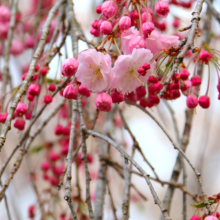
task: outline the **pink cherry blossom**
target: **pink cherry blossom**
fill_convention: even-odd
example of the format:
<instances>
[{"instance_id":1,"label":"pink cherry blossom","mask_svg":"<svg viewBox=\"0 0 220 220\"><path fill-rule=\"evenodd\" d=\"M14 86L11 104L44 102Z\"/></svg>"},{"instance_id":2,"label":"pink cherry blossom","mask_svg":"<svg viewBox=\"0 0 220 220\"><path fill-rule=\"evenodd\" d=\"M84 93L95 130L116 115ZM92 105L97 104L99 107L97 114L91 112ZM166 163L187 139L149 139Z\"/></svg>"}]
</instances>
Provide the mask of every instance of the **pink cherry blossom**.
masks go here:
<instances>
[{"instance_id":1,"label":"pink cherry blossom","mask_svg":"<svg viewBox=\"0 0 220 220\"><path fill-rule=\"evenodd\" d=\"M214 216L208 216L203 220L217 220L219 219Z\"/></svg>"},{"instance_id":2,"label":"pink cherry blossom","mask_svg":"<svg viewBox=\"0 0 220 220\"><path fill-rule=\"evenodd\" d=\"M11 13L9 8L7 6L3 5L1 6L0 7L0 22L9 22L11 17Z\"/></svg>"},{"instance_id":3,"label":"pink cherry blossom","mask_svg":"<svg viewBox=\"0 0 220 220\"><path fill-rule=\"evenodd\" d=\"M102 52L98 52L94 49L87 49L89 50L83 52L79 54L78 58L79 66L78 70L76 73L77 80L80 82L82 86L92 91L93 92L99 92L106 91L111 87L112 79L112 78L111 58L108 54L104 55Z\"/></svg>"},{"instance_id":4,"label":"pink cherry blossom","mask_svg":"<svg viewBox=\"0 0 220 220\"><path fill-rule=\"evenodd\" d=\"M134 49L131 55L123 55L119 56L115 63L113 70L114 77L113 79L112 88L116 88L117 90L122 92L124 95L133 91L138 87L140 87L143 83L147 81L148 77L151 75L154 68L155 64L153 63L145 76L140 76L138 72L139 67L146 63L149 63L150 59L154 56L153 55L148 49L142 49Z\"/></svg>"},{"instance_id":5,"label":"pink cherry blossom","mask_svg":"<svg viewBox=\"0 0 220 220\"><path fill-rule=\"evenodd\" d=\"M112 99L110 95L106 93L101 93L97 95L95 99L95 103L98 110L107 112L111 111L112 107Z\"/></svg>"}]
</instances>

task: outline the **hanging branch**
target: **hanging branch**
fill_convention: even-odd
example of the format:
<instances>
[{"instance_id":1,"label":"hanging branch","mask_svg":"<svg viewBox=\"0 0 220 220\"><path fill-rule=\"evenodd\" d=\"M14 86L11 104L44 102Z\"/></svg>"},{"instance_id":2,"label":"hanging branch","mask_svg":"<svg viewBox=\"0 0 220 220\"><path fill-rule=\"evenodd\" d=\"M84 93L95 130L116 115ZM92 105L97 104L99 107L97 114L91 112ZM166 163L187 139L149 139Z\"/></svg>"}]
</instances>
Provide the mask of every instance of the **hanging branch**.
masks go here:
<instances>
[{"instance_id":1,"label":"hanging branch","mask_svg":"<svg viewBox=\"0 0 220 220\"><path fill-rule=\"evenodd\" d=\"M41 116L46 107L47 107L48 103L45 103L43 107L41 108L37 114L33 119L29 125L25 132L20 139L18 143L13 150L10 155L5 162L2 167L0 171L0 179L2 175L3 174L6 167L12 158L13 156L16 152L23 144L28 137L29 137L29 133L32 127L35 123L37 119ZM64 86L70 79L68 78L66 78L63 83L59 86L58 86L57 90L53 93L52 97L54 97Z\"/></svg>"},{"instance_id":2,"label":"hanging branch","mask_svg":"<svg viewBox=\"0 0 220 220\"><path fill-rule=\"evenodd\" d=\"M179 65L183 60L187 51L191 48L194 52L194 41L198 27L200 19L200 14L202 10L202 5L203 7L204 0L198 0L196 4L196 6L192 14L192 17L190 30L185 39L183 41L182 40L178 46L180 49L183 45L184 46L182 50L178 55L175 60L171 71L168 76L166 81L165 81L162 89L160 92L160 97L163 97L164 94L168 85L170 82L174 74L174 73L178 72L178 69Z\"/></svg>"},{"instance_id":3,"label":"hanging branch","mask_svg":"<svg viewBox=\"0 0 220 220\"><path fill-rule=\"evenodd\" d=\"M87 151L86 140L87 136L85 131L84 130L85 126L83 113L82 108L82 104L80 99L78 99L78 110L80 118L80 127L81 141L82 153L82 157L81 159L83 160L85 172L86 180L86 201L89 213L89 215L90 219L94 219L94 214L93 212L91 199L90 194L90 183L91 179L88 166L87 155Z\"/></svg>"},{"instance_id":4,"label":"hanging branch","mask_svg":"<svg viewBox=\"0 0 220 220\"><path fill-rule=\"evenodd\" d=\"M35 131L30 137L20 150L20 153L17 159L14 164L13 169L12 169L8 178L5 182L5 183L2 188L0 192L0 203L2 199L3 198L8 187L15 174L18 170L19 169L22 162L24 156L27 152L31 144L35 138L42 130L53 117L61 107L64 103L66 101L63 99L56 107L45 119L36 129Z\"/></svg>"},{"instance_id":5,"label":"hanging branch","mask_svg":"<svg viewBox=\"0 0 220 220\"><path fill-rule=\"evenodd\" d=\"M116 213L116 209L114 203L112 195L109 184L109 181L107 181L108 192L110 197L111 206L113 211L114 219L114 220L118 220L117 217Z\"/></svg>"},{"instance_id":6,"label":"hanging branch","mask_svg":"<svg viewBox=\"0 0 220 220\"><path fill-rule=\"evenodd\" d=\"M205 2L206 2L211 13L220 24L220 13L216 10L212 4L213 3L209 0L205 0Z\"/></svg>"},{"instance_id":7,"label":"hanging branch","mask_svg":"<svg viewBox=\"0 0 220 220\"><path fill-rule=\"evenodd\" d=\"M212 209L208 201L208 199L206 193L205 193L203 185L201 179L201 175L195 167L194 167L189 159L181 148L177 146L171 137L166 130L154 116L144 108L133 102L127 99L124 100L129 103L135 106L144 112L155 121L157 125L161 128L165 135L167 136L174 148L175 149L179 151L179 152L184 158L190 166L194 172L197 178L198 182L199 183L202 194L203 195L204 203L206 207L210 214L211 212L212 214Z\"/></svg>"},{"instance_id":8,"label":"hanging branch","mask_svg":"<svg viewBox=\"0 0 220 220\"><path fill-rule=\"evenodd\" d=\"M74 100L72 102L72 113L71 128L69 144L69 148L67 158L67 172L66 179L65 194L64 198L67 202L71 211L72 216L74 220L77 220L77 217L75 212L73 208L73 203L71 193L72 189L71 188L71 183L72 175L71 173L72 169L73 153L73 149L75 137L75 129L77 113L77 102L78 101Z\"/></svg>"},{"instance_id":9,"label":"hanging branch","mask_svg":"<svg viewBox=\"0 0 220 220\"><path fill-rule=\"evenodd\" d=\"M156 172L155 173L155 169L147 159L144 154L138 142L133 134L130 129L126 121L125 120L124 115L123 117L122 111L119 107L118 109L121 117L122 118L125 129L126 129L132 138L134 144L133 145L139 152L143 158L144 160L149 166L153 172L156 178L159 180L159 178Z\"/></svg>"},{"instance_id":10,"label":"hanging branch","mask_svg":"<svg viewBox=\"0 0 220 220\"><path fill-rule=\"evenodd\" d=\"M108 137L99 133L89 130L87 130L87 133L92 136L95 137L99 138L105 141L116 148L121 154L123 158L124 158L130 161L138 170L142 175L146 181L150 189L152 195L154 199L155 204L157 204L158 205L160 209L163 214L165 220L171 220L171 219L168 214L166 209L163 206L152 184L149 177L149 173L148 175L139 164L118 145L111 139Z\"/></svg>"},{"instance_id":11,"label":"hanging branch","mask_svg":"<svg viewBox=\"0 0 220 220\"><path fill-rule=\"evenodd\" d=\"M20 0L13 0L12 5L11 13L12 11L12 13L10 21L10 27L8 33L7 39L5 42L4 53L3 55L4 63L2 75L2 81L1 85L2 87L1 92L1 96L3 96L6 92L8 82L9 78L11 81L11 78L9 70L10 51L11 46L14 32L15 27L17 10L18 6L18 1ZM5 99L4 97L1 101L1 107L3 110L4 103L4 99Z\"/></svg>"},{"instance_id":12,"label":"hanging branch","mask_svg":"<svg viewBox=\"0 0 220 220\"><path fill-rule=\"evenodd\" d=\"M34 74L36 65L39 58L44 49L44 48L49 31L50 26L53 18L56 12L60 6L64 1L65 0L60 0L55 3L55 4L50 11L47 18L45 23L42 29L42 34L37 48L33 56L29 69L28 73L26 77L16 95L10 107L6 122L5 123L2 132L0 136L0 152L4 145L6 137L8 132L11 128L11 123L13 115L18 103L21 99L21 98L25 93L27 91L28 85L32 78Z\"/></svg>"}]
</instances>

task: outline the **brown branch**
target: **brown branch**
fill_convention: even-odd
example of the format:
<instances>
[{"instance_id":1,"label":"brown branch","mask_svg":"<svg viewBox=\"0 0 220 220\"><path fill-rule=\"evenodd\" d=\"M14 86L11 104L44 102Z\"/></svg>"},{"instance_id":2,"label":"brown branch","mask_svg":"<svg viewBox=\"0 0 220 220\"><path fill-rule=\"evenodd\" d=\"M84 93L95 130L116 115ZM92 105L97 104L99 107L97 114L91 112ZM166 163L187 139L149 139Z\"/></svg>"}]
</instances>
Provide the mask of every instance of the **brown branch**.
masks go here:
<instances>
[{"instance_id":1,"label":"brown branch","mask_svg":"<svg viewBox=\"0 0 220 220\"><path fill-rule=\"evenodd\" d=\"M75 137L75 132L76 126L75 128L76 123L77 111L77 102L78 101L74 100L72 102L72 113L71 128L69 144L69 148L67 158L67 170L66 179L65 194L64 198L67 202L71 211L72 216L74 220L77 220L77 216L73 208L73 203L71 193L72 190L71 185L72 173L71 175L72 168L73 154L73 149Z\"/></svg>"},{"instance_id":2,"label":"brown branch","mask_svg":"<svg viewBox=\"0 0 220 220\"><path fill-rule=\"evenodd\" d=\"M28 137L29 137L29 133L32 127L36 121L40 116L47 106L49 104L44 104L44 105L39 111L35 117L31 120L31 122L25 132L20 139L18 143L13 150L3 165L0 171L0 179L2 175L3 174L6 167L12 158L13 156L16 152L23 144ZM60 86L58 86L57 90L53 93L52 97L53 97L63 88L66 83L67 82L71 79L67 78Z\"/></svg>"},{"instance_id":3,"label":"brown branch","mask_svg":"<svg viewBox=\"0 0 220 220\"><path fill-rule=\"evenodd\" d=\"M87 148L86 143L87 135L85 131L85 125L83 113L82 108L82 103L80 99L78 99L78 110L80 118L80 128L81 140L82 154L82 158L81 158L83 161L85 171L86 183L86 201L89 213L89 215L90 219L94 219L94 214L93 212L91 199L90 192L90 183L91 179L88 166L87 155Z\"/></svg>"},{"instance_id":4,"label":"brown branch","mask_svg":"<svg viewBox=\"0 0 220 220\"><path fill-rule=\"evenodd\" d=\"M1 96L3 96L6 92L8 81L8 79L10 79L9 67L10 51L11 46L14 32L16 20L16 16L17 12L18 2L20 0L13 0L11 12L12 12L10 22L10 27L8 32L7 41L5 41L4 52L3 56L4 62L3 70L2 75L2 83L1 88L2 86L1 92ZM4 97L1 101L1 107L3 110L4 103L4 99L5 99Z\"/></svg>"},{"instance_id":5,"label":"brown branch","mask_svg":"<svg viewBox=\"0 0 220 220\"><path fill-rule=\"evenodd\" d=\"M117 218L115 205L114 204L113 197L110 189L109 182L110 181L107 181L107 185L108 191L110 198L111 206L113 211L114 219L115 220L119 220Z\"/></svg>"},{"instance_id":6,"label":"brown branch","mask_svg":"<svg viewBox=\"0 0 220 220\"><path fill-rule=\"evenodd\" d=\"M0 136L0 151L4 145L6 137L8 132L11 128L11 123L13 115L18 103L21 99L21 98L25 93L27 91L28 85L35 72L35 67L40 56L43 51L46 41L51 23L56 11L57 11L60 6L64 1L65 0L60 0L55 3L55 4L50 11L42 30L42 34L37 48L32 59L27 76L26 77L16 95L10 107L6 122L5 123L2 132Z\"/></svg>"},{"instance_id":7,"label":"brown branch","mask_svg":"<svg viewBox=\"0 0 220 220\"><path fill-rule=\"evenodd\" d=\"M31 144L35 138L53 117L64 103L65 101L65 99L63 99L56 107L45 119L36 129L35 131L30 137L26 143L27 144L23 144L23 146L20 150L20 153L17 159L14 164L13 169L12 169L8 178L2 188L0 192L0 201L1 201L5 194L5 192L7 189L16 172L17 172L20 167L21 164L24 156L27 152Z\"/></svg>"},{"instance_id":8,"label":"brown branch","mask_svg":"<svg viewBox=\"0 0 220 220\"><path fill-rule=\"evenodd\" d=\"M111 139L108 137L99 133L89 130L87 130L87 133L92 136L95 137L99 138L105 141L116 148L121 154L123 158L124 158L130 161L138 170L142 175L146 181L150 189L152 195L154 199L155 204L157 204L158 205L160 209L163 214L165 220L171 220L171 219L168 214L167 211L163 206L152 184L149 177L149 173L148 175L143 168L129 155L118 145Z\"/></svg>"},{"instance_id":9,"label":"brown branch","mask_svg":"<svg viewBox=\"0 0 220 220\"><path fill-rule=\"evenodd\" d=\"M205 0L206 4L207 2L208 7L211 12L211 13L220 24L220 13L216 10L212 4L213 3L209 0Z\"/></svg>"},{"instance_id":10,"label":"brown branch","mask_svg":"<svg viewBox=\"0 0 220 220\"><path fill-rule=\"evenodd\" d=\"M156 123L161 129L170 141L174 148L175 149L179 151L179 152L184 158L190 166L194 172L197 178L203 197L205 206L206 206L207 209L211 214L212 210L206 194L204 190L204 188L201 179L201 174L199 172L193 165L189 159L181 148L177 146L171 137L165 129L157 119L149 112L144 108L133 102L127 99L125 99L125 101L137 107L144 112L156 122Z\"/></svg>"}]
</instances>

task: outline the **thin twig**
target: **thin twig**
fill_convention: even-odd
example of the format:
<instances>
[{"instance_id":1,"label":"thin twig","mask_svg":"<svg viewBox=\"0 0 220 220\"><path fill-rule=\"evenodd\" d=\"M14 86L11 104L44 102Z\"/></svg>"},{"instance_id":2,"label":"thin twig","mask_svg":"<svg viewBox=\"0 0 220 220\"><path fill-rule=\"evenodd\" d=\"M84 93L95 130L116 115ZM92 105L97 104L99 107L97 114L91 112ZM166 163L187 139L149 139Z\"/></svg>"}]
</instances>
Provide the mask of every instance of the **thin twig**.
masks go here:
<instances>
[{"instance_id":1,"label":"thin twig","mask_svg":"<svg viewBox=\"0 0 220 220\"><path fill-rule=\"evenodd\" d=\"M206 4L207 2L208 7L211 12L211 13L220 24L220 13L216 10L212 4L213 3L209 0L205 0Z\"/></svg>"},{"instance_id":2,"label":"thin twig","mask_svg":"<svg viewBox=\"0 0 220 220\"><path fill-rule=\"evenodd\" d=\"M158 120L149 112L144 108L133 102L127 99L125 99L125 101L137 107L144 112L155 121L157 125L161 128L165 135L167 136L174 148L175 149L179 151L179 152L184 158L190 166L194 172L197 178L198 182L199 183L202 194L203 195L204 203L207 209L211 214L212 212L212 210L206 194L204 190L204 188L201 179L201 174L199 172L193 165L189 159L181 148L177 146L171 137Z\"/></svg>"},{"instance_id":3,"label":"thin twig","mask_svg":"<svg viewBox=\"0 0 220 220\"><path fill-rule=\"evenodd\" d=\"M55 3L55 4L50 11L42 30L42 34L37 48L32 59L27 76L26 77L16 95L10 107L6 122L5 123L2 132L0 136L0 151L4 145L6 137L8 132L11 128L11 123L13 115L18 103L27 90L29 82L30 82L32 77L33 77L35 71L35 67L40 56L43 51L46 41L51 23L56 11L57 11L60 6L65 0L60 0Z\"/></svg>"},{"instance_id":4,"label":"thin twig","mask_svg":"<svg viewBox=\"0 0 220 220\"><path fill-rule=\"evenodd\" d=\"M71 211L72 216L74 220L77 220L77 216L73 208L73 203L71 193L72 190L71 185L72 173L71 175L72 168L73 154L73 148L75 137L75 129L77 113L77 102L78 101L74 100L72 102L72 113L71 128L69 144L69 148L67 158L67 172L66 179L65 194L64 198L67 202Z\"/></svg>"}]
</instances>

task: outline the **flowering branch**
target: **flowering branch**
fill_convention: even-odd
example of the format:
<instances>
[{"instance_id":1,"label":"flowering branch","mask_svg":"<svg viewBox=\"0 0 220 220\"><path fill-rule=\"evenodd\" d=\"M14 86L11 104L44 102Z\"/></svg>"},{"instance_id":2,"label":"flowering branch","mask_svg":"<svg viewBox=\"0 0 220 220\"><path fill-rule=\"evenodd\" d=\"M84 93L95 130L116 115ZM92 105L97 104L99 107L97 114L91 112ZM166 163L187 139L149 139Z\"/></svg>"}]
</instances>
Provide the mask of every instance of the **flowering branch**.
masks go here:
<instances>
[{"instance_id":1,"label":"flowering branch","mask_svg":"<svg viewBox=\"0 0 220 220\"><path fill-rule=\"evenodd\" d=\"M3 127L2 132L0 136L0 152L4 145L6 137L8 132L11 128L11 124L12 118L18 103L21 99L21 98L27 90L28 85L32 78L34 74L35 68L38 60L40 56L43 51L46 41L48 35L48 31L55 13L63 2L65 1L63 0L59 0L53 7L50 11L43 28L42 33L40 40L40 41L32 59L28 73L19 90L16 95L14 100L10 107L9 113L8 114L7 119Z\"/></svg>"}]
</instances>

